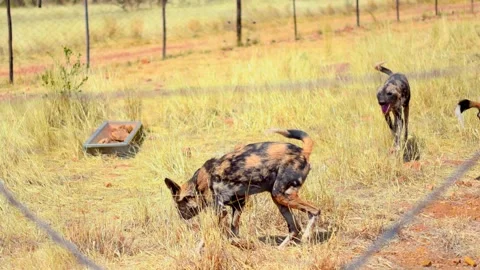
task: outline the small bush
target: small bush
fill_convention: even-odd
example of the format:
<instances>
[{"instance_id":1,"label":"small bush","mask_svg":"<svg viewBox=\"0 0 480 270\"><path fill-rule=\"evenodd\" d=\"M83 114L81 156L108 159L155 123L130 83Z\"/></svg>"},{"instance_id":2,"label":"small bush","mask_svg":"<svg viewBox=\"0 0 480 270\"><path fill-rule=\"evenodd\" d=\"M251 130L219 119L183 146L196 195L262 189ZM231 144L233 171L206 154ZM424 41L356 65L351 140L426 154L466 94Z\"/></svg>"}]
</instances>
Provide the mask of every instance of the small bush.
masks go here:
<instances>
[{"instance_id":1,"label":"small bush","mask_svg":"<svg viewBox=\"0 0 480 270\"><path fill-rule=\"evenodd\" d=\"M34 138L40 141L42 146L48 149L52 146L59 145L64 143L66 147L75 149L79 151L81 145L85 139L85 132L90 129L93 125L104 118L106 109L103 101L96 98L94 99L82 93L82 87L88 79L85 65L80 62L80 53L73 59L73 51L64 46L64 62L56 62L53 68L46 71L41 77L43 85L48 91L44 98L41 109L38 114L32 114L30 121L29 128Z\"/></svg>"}]
</instances>

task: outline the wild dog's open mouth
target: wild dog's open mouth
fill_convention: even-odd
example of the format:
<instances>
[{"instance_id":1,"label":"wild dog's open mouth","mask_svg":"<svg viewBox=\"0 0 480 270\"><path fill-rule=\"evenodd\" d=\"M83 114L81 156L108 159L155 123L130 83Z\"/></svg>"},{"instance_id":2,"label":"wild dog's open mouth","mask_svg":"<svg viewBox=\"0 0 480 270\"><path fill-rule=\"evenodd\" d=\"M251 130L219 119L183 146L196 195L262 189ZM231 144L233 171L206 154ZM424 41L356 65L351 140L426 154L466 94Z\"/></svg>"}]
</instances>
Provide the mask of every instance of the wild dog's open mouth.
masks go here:
<instances>
[{"instance_id":1,"label":"wild dog's open mouth","mask_svg":"<svg viewBox=\"0 0 480 270\"><path fill-rule=\"evenodd\" d=\"M383 114L387 114L388 113L390 108L390 104L383 104L385 105L381 105L381 107Z\"/></svg>"}]
</instances>

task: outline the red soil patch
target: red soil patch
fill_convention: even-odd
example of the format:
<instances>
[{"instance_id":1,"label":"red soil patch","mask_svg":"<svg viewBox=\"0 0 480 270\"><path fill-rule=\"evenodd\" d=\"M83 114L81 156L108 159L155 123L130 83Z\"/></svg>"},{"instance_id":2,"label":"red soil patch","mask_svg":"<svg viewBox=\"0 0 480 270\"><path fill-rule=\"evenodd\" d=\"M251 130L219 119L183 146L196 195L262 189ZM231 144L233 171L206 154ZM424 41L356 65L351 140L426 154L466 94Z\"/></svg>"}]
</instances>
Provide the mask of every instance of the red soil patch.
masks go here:
<instances>
[{"instance_id":1,"label":"red soil patch","mask_svg":"<svg viewBox=\"0 0 480 270\"><path fill-rule=\"evenodd\" d=\"M470 217L474 220L480 221L480 195L474 196L470 195L464 197L463 200L451 201L438 201L433 203L425 209L425 213L435 218L460 217Z\"/></svg>"},{"instance_id":2,"label":"red soil patch","mask_svg":"<svg viewBox=\"0 0 480 270\"><path fill-rule=\"evenodd\" d=\"M400 242L392 245L393 251L382 252L386 258L405 269L419 269L419 268L432 266L436 269L447 269L453 266L458 265L453 262L453 258L449 258L438 252L434 252L431 247L426 245L420 244L420 245L415 242L405 241L407 242Z\"/></svg>"}]
</instances>

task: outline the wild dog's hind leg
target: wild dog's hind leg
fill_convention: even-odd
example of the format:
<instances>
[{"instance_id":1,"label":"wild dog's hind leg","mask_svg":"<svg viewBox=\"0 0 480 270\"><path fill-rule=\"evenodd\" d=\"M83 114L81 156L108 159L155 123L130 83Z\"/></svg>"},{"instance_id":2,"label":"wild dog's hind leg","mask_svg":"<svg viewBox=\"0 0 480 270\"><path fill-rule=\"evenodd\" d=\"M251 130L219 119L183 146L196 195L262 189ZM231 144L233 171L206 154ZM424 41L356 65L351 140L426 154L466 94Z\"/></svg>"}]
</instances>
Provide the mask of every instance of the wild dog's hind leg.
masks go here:
<instances>
[{"instance_id":1,"label":"wild dog's hind leg","mask_svg":"<svg viewBox=\"0 0 480 270\"><path fill-rule=\"evenodd\" d=\"M276 202L275 198L272 195L272 197L280 212L284 218L286 220L289 232L288 236L285 238L279 246L279 248L284 248L292 239L298 235L301 229L297 227L298 223L296 219L294 217L291 211L288 207L282 205Z\"/></svg>"},{"instance_id":2,"label":"wild dog's hind leg","mask_svg":"<svg viewBox=\"0 0 480 270\"><path fill-rule=\"evenodd\" d=\"M296 209L308 213L309 221L307 226L302 237L302 242L310 237L311 230L316 218L320 213L320 211L317 207L310 203L301 199L298 195L298 191L304 179L301 174L295 173L291 171L287 171L289 172L283 176L278 177L273 187L272 196L276 204L286 207L290 212L290 209ZM291 225L288 219L286 218L288 225L290 231ZM289 178L282 178L286 176Z\"/></svg>"}]
</instances>

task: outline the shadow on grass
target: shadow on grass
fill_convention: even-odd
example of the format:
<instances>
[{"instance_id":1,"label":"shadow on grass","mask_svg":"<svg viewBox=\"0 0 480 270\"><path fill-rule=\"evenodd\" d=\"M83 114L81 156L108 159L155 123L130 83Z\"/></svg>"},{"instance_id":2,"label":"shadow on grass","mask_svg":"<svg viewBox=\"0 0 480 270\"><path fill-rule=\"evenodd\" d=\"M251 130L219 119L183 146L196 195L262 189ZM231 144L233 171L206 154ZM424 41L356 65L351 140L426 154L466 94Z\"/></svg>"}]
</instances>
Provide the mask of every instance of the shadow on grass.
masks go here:
<instances>
[{"instance_id":1,"label":"shadow on grass","mask_svg":"<svg viewBox=\"0 0 480 270\"><path fill-rule=\"evenodd\" d=\"M315 230L312 234L310 238L309 243L314 245L321 244L327 241L333 236L334 232L334 230L325 230L321 229L319 230ZM263 236L258 238L259 241L265 244L272 246L277 246L281 244L287 236L270 235L266 235L268 236ZM300 234L299 238L295 238L291 241L290 245L292 243L297 244L301 244L301 236Z\"/></svg>"}]
</instances>

